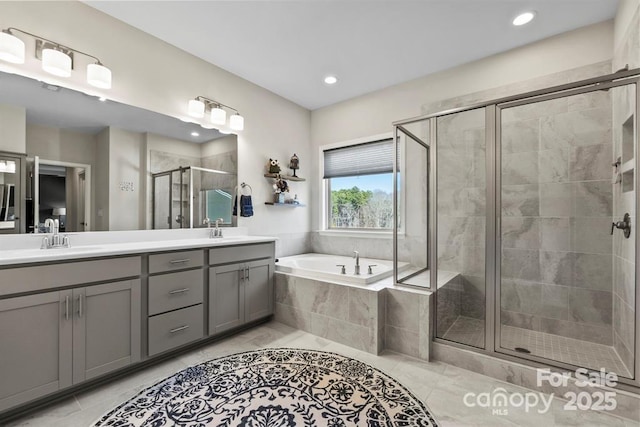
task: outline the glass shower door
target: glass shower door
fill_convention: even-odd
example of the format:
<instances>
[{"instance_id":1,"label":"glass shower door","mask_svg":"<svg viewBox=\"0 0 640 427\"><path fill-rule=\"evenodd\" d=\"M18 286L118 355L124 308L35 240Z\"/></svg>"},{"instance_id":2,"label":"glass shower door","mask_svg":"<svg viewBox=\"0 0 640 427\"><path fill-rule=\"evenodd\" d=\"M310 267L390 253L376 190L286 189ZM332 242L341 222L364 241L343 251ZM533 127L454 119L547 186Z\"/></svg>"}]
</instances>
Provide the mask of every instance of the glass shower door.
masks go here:
<instances>
[{"instance_id":1,"label":"glass shower door","mask_svg":"<svg viewBox=\"0 0 640 427\"><path fill-rule=\"evenodd\" d=\"M635 350L635 319L636 171L636 85L610 83L593 87L498 106L497 175L497 211L499 239L497 249L498 299L496 343L498 351L527 358L551 359L561 365L578 366L615 372L620 376L634 378Z\"/></svg>"}]
</instances>

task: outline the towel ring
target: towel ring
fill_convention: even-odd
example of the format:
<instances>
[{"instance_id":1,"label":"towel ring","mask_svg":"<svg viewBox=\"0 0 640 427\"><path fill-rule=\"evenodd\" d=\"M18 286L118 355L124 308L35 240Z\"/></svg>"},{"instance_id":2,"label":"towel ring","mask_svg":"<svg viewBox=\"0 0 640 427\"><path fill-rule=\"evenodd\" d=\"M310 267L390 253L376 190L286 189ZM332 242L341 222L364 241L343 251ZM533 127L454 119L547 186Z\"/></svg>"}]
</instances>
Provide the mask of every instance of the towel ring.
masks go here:
<instances>
[{"instance_id":1,"label":"towel ring","mask_svg":"<svg viewBox=\"0 0 640 427\"><path fill-rule=\"evenodd\" d=\"M252 195L252 187L244 182L243 181L240 185L240 186L242 189L242 194L244 194L244 190L247 186L249 189L249 194L247 195Z\"/></svg>"}]
</instances>

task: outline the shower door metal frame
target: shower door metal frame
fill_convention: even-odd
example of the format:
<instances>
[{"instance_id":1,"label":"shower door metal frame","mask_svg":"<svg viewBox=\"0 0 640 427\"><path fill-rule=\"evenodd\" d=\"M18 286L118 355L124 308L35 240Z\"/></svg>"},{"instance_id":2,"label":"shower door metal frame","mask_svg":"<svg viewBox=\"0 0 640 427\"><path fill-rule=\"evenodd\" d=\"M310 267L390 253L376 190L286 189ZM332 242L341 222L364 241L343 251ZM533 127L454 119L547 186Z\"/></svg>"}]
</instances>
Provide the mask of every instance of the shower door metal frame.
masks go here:
<instances>
[{"instance_id":1,"label":"shower door metal frame","mask_svg":"<svg viewBox=\"0 0 640 427\"><path fill-rule=\"evenodd\" d=\"M419 122L428 121L430 126L430 207L429 228L431 283L436 285L430 288L437 293L437 196L437 156L438 146L436 120L440 117L477 109L485 108L486 120L485 138L486 144L486 200L487 204L486 219L485 264L485 347L481 348L436 337L436 326L437 298L434 303L430 318L431 339L435 342L538 368L563 369L575 372L576 366L549 359L534 357L526 357L521 353L507 353L496 350L496 326L500 320L499 314L501 304L495 299L499 292L500 270L499 261L500 241L497 206L501 201L498 194L499 174L501 166L497 157L488 155L497 152L500 135L498 124L499 116L497 107L520 101L528 103L539 102L550 96L565 97L577 91L587 93L607 88L636 84L635 125L635 172L634 181L636 194L635 235L636 257L635 280L635 303L636 309L634 323L635 330L634 379L619 377L619 389L640 392L640 333L638 321L640 314L640 299L638 295L640 272L640 262L637 262L640 236L640 198L637 193L640 189L640 140L640 68L638 68L551 87L427 114L392 122L397 136L397 128ZM394 238L394 256L397 256L397 242ZM397 271L393 275L397 279Z\"/></svg>"},{"instance_id":2,"label":"shower door metal frame","mask_svg":"<svg viewBox=\"0 0 640 427\"><path fill-rule=\"evenodd\" d=\"M496 279L493 287L497 296L501 296L501 272L502 250L501 230L502 174L502 143L501 139L502 120L502 110L589 93L621 87L634 86L636 104L634 113L636 124L635 138L636 154L634 154L634 170L638 171L639 160L637 155L638 143L637 137L639 88L640 78L627 78L624 79L600 83L596 85L587 85L545 95L504 102L496 105L495 128L496 132L494 157L495 161L495 202L494 206L495 220L495 250L494 254ZM574 365L559 361L530 354L523 354L510 349L501 347L501 300L496 299L494 313L496 325L492 328L495 333L494 344L494 352L554 366L567 370L574 371L578 368L585 368L591 371L595 369L582 366ZM639 301L637 294L638 289L639 265L636 261L635 293L634 297L636 301L635 332L636 338L634 360L634 371L631 378L619 376L619 382L638 387L640 384L638 372L640 366L638 325L637 325ZM636 196L636 213L631 225L635 224L635 237L636 255L638 248L638 240L640 233L637 226L639 217L638 212L639 199L637 190L640 178L635 171L634 181ZM612 277L612 288L614 283Z\"/></svg>"}]
</instances>

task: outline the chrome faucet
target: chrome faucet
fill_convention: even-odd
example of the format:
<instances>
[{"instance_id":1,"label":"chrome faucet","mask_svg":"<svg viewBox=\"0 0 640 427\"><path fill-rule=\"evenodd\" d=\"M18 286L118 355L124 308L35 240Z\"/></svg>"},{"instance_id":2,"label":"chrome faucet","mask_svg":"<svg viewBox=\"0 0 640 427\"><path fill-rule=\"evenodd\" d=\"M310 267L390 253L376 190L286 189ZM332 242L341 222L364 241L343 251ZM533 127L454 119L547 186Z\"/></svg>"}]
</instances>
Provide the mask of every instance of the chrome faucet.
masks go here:
<instances>
[{"instance_id":1,"label":"chrome faucet","mask_svg":"<svg viewBox=\"0 0 640 427\"><path fill-rule=\"evenodd\" d=\"M59 233L59 219L54 219L49 218L45 220L44 226L50 234L51 232L51 237L46 236L44 237L41 245L41 249L63 248L64 247L69 248L70 244L69 237L65 235L61 236Z\"/></svg>"},{"instance_id":2,"label":"chrome faucet","mask_svg":"<svg viewBox=\"0 0 640 427\"><path fill-rule=\"evenodd\" d=\"M354 257L356 261L354 273L356 275L360 275L360 259L359 252L357 251L353 251L354 253Z\"/></svg>"},{"instance_id":3,"label":"chrome faucet","mask_svg":"<svg viewBox=\"0 0 640 427\"><path fill-rule=\"evenodd\" d=\"M224 218L219 218L215 220L215 228L210 231L210 238L222 238L223 236L222 231L219 227L219 222L224 222Z\"/></svg>"}]
</instances>

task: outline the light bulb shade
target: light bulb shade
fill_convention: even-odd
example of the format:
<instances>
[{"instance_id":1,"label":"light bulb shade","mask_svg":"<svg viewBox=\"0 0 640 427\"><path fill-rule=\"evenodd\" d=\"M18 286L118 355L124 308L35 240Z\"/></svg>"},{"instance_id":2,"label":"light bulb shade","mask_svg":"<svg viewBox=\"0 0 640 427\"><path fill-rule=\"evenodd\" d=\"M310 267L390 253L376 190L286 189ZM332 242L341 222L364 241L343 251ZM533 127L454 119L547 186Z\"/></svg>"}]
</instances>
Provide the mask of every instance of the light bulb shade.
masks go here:
<instances>
[{"instance_id":1,"label":"light bulb shade","mask_svg":"<svg viewBox=\"0 0 640 427\"><path fill-rule=\"evenodd\" d=\"M21 64L25 62L25 45L22 40L8 33L0 32L0 59L12 63Z\"/></svg>"},{"instance_id":2,"label":"light bulb shade","mask_svg":"<svg viewBox=\"0 0 640 427\"><path fill-rule=\"evenodd\" d=\"M68 77L71 75L72 63L71 57L60 51L52 49L42 49L42 67L44 71L59 77Z\"/></svg>"},{"instance_id":3,"label":"light bulb shade","mask_svg":"<svg viewBox=\"0 0 640 427\"><path fill-rule=\"evenodd\" d=\"M112 85L112 74L110 69L100 64L89 64L87 67L87 82L91 85L103 89L111 89Z\"/></svg>"},{"instance_id":4,"label":"light bulb shade","mask_svg":"<svg viewBox=\"0 0 640 427\"><path fill-rule=\"evenodd\" d=\"M53 208L53 210L52 215L57 216L62 216L66 215L66 208Z\"/></svg>"},{"instance_id":5,"label":"light bulb shade","mask_svg":"<svg viewBox=\"0 0 640 427\"><path fill-rule=\"evenodd\" d=\"M205 104L201 101L194 99L193 99L189 101L188 106L188 114L193 117L198 118L203 118L205 114Z\"/></svg>"},{"instance_id":6,"label":"light bulb shade","mask_svg":"<svg viewBox=\"0 0 640 427\"><path fill-rule=\"evenodd\" d=\"M211 113L211 122L214 124L220 125L224 125L226 122L226 111L221 108L219 106L217 107L212 108Z\"/></svg>"},{"instance_id":7,"label":"light bulb shade","mask_svg":"<svg viewBox=\"0 0 640 427\"><path fill-rule=\"evenodd\" d=\"M230 127L232 130L241 131L244 129L244 117L238 114L235 114L230 117Z\"/></svg>"}]
</instances>

